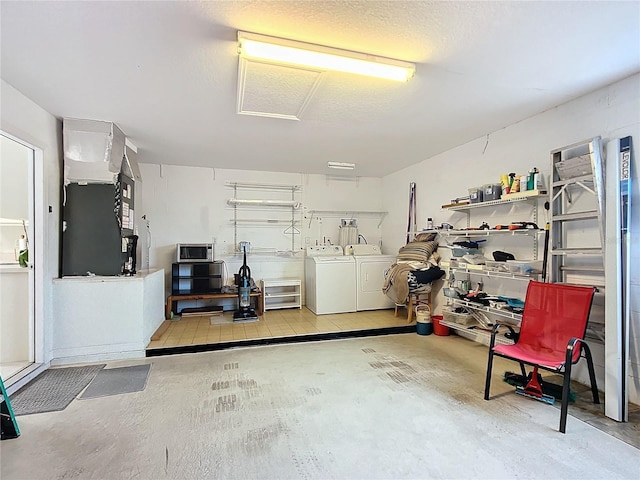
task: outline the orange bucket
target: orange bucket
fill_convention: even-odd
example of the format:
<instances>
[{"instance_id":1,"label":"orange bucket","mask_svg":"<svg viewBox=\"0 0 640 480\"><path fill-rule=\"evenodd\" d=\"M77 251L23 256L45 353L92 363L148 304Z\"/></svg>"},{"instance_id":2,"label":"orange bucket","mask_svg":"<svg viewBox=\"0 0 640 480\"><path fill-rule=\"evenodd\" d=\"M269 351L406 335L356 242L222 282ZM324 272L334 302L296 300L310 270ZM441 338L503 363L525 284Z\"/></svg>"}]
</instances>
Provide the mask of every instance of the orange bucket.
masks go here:
<instances>
[{"instance_id":1,"label":"orange bucket","mask_svg":"<svg viewBox=\"0 0 640 480\"><path fill-rule=\"evenodd\" d=\"M443 318L443 316L439 315L437 316L432 316L433 330L436 335L443 336L448 336L450 333L450 329L446 326L441 324L440 322Z\"/></svg>"}]
</instances>

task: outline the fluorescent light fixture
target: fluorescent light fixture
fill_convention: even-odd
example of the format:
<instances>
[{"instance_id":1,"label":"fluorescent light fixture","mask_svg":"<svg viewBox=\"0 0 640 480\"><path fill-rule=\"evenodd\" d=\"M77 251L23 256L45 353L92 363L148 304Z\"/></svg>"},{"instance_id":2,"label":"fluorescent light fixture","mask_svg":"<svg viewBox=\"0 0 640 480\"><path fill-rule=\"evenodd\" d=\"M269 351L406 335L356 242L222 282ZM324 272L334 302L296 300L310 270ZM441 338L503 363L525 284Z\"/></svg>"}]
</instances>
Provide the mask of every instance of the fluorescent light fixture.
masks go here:
<instances>
[{"instance_id":1,"label":"fluorescent light fixture","mask_svg":"<svg viewBox=\"0 0 640 480\"><path fill-rule=\"evenodd\" d=\"M323 71L328 70L338 71L398 81L406 82L415 75L415 64L381 57L339 49L238 31L238 52L241 57L253 60L282 65L300 66Z\"/></svg>"},{"instance_id":2,"label":"fluorescent light fixture","mask_svg":"<svg viewBox=\"0 0 640 480\"><path fill-rule=\"evenodd\" d=\"M354 170L355 168L355 164L351 163L337 162L331 162L331 161L327 163L329 169L330 168L335 169L350 170Z\"/></svg>"}]
</instances>

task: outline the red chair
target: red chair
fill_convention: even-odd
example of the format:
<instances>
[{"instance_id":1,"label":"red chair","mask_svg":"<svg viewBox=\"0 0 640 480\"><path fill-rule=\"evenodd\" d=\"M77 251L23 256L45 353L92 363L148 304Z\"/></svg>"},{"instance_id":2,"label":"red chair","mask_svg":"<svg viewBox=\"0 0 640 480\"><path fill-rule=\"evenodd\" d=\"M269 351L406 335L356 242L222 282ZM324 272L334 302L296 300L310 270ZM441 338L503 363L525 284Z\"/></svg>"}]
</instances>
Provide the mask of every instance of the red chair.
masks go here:
<instances>
[{"instance_id":1,"label":"red chair","mask_svg":"<svg viewBox=\"0 0 640 480\"><path fill-rule=\"evenodd\" d=\"M489 350L484 399L489 400L492 367L494 354L520 363L521 373L526 377L525 364L534 367L531 379L536 384L538 368L550 371L563 376L561 413L559 431L565 434L570 388L571 366L579 361L583 354L587 361L594 404L600 403L591 353L584 339L595 288L562 284L554 284L531 281L528 286L519 334L507 326L516 342L512 345L495 345L499 325L495 325L492 332Z\"/></svg>"}]
</instances>

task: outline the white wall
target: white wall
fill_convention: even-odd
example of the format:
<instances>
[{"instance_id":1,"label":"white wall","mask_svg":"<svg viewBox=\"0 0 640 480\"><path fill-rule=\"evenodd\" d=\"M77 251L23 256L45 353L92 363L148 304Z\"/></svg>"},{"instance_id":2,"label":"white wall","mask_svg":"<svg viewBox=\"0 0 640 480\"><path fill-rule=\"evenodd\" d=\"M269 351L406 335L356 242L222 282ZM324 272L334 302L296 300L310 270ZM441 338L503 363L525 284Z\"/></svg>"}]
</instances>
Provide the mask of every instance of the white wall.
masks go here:
<instances>
[{"instance_id":1,"label":"white wall","mask_svg":"<svg viewBox=\"0 0 640 480\"><path fill-rule=\"evenodd\" d=\"M460 215L441 210L440 206L455 197L466 194L467 188L495 181L501 173L515 171L522 173L535 165L548 177L550 150L599 135L605 140L630 135L634 136L636 149L640 135L640 75L635 76L436 156L382 179L360 179L356 182L327 180L324 176L305 176L292 173L227 171L141 164L143 183L138 215L148 215L151 233L151 268L169 268L173 258L175 243L183 241L218 241L218 257L228 261L230 275L240 266L240 257L234 256L232 212L225 204L230 192L223 186L226 181L303 185L302 202L307 209L389 211L379 229L377 220L358 219L362 232L371 244L381 239L385 253L394 253L403 245L406 231L408 191L409 182L417 181L419 227L427 216L432 216L436 224L443 222L460 223ZM51 206L52 212L40 212L44 217L44 303L45 362L51 359L53 316L52 280L58 276L60 204L61 122L2 80L0 84L1 104L0 129L43 149L44 179L44 208ZM631 400L639 404L640 378L640 302L640 272L636 268L631 272L632 292L631 359L632 363ZM324 218L321 226L304 210L302 214L302 232L295 246L299 249L328 237L335 243L338 233L339 217ZM255 277L286 276L302 276L302 259L272 255L254 263ZM638 189L636 160L633 193L632 236L638 235L640 197ZM276 237L257 230L246 234L246 239L258 246L275 244ZM635 265L640 263L637 240L632 247L631 262ZM269 243L262 243L265 236L270 238Z\"/></svg>"},{"instance_id":2,"label":"white wall","mask_svg":"<svg viewBox=\"0 0 640 480\"><path fill-rule=\"evenodd\" d=\"M292 277L304 279L303 249L307 246L325 242L338 243L340 219L350 212L357 218L360 232L369 243L380 243L382 235L381 215L360 213L382 211L381 179L365 178L346 180L335 180L322 175L306 175L291 173L246 171L164 165L140 164L143 182L137 192L137 215L146 215L150 225L150 268L165 268L167 293L170 289L171 263L175 261L175 244L181 242L215 242L215 258L225 262L230 283L242 264L242 257L237 248L237 241L250 241L253 249L247 259L254 279ZM233 197L244 199L293 200L301 202L301 208L293 212L298 232L292 235L285 232L289 225L258 222L262 220L291 220L291 209L276 207L237 208L237 219L259 221L243 223L234 228L234 208L226 202ZM233 182L274 185L296 185L300 187L299 193L252 188L234 190L229 184ZM313 210L325 211L321 215Z\"/></svg>"},{"instance_id":3,"label":"white wall","mask_svg":"<svg viewBox=\"0 0 640 480\"><path fill-rule=\"evenodd\" d=\"M37 291L35 295L43 295L43 312L36 312L36 318L42 318L44 343L43 362L51 361L53 314L52 280L58 276L60 212L60 177L62 142L62 123L3 80L0 80L0 129L42 150L43 176L43 186L36 185L36 195L43 195L43 211L35 213L44 219L43 231L36 232L36 236L42 239L44 252L40 252L43 259L44 271L35 274L37 279L39 274L43 276L41 291ZM47 210L51 206L51 213Z\"/></svg>"},{"instance_id":4,"label":"white wall","mask_svg":"<svg viewBox=\"0 0 640 480\"><path fill-rule=\"evenodd\" d=\"M383 243L394 249L404 244L407 218L409 183L416 182L417 188L419 226L423 227L424 217L433 216L435 225L445 221L459 226L466 219L462 214L443 210L441 206L456 197L467 195L467 188L498 181L501 173L510 172L524 173L534 166L539 167L546 181L550 171L550 151L600 135L605 143L611 139L633 135L635 164L632 200L633 206L631 236L638 237L640 221L640 197L638 189L637 149L640 142L640 75L635 75L622 81L460 146L383 178L384 205L390 211L389 220L384 224ZM631 359L630 398L635 404L640 402L640 273L637 268L632 268L631 275L632 316L631 321ZM599 370L598 378L603 379L603 349L595 348L596 363ZM631 265L640 265L639 242L635 240L632 247ZM444 303L440 295L435 301L440 305ZM475 216L476 223L481 217Z\"/></svg>"}]
</instances>

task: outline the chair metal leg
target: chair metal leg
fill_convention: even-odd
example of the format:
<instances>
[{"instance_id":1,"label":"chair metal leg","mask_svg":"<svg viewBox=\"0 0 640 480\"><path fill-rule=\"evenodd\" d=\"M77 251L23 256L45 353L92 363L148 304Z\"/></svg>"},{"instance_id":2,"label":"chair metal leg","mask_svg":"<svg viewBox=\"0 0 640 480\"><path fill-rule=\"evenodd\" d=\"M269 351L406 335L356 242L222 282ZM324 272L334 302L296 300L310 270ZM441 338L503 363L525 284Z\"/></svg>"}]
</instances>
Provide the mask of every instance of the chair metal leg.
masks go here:
<instances>
[{"instance_id":1,"label":"chair metal leg","mask_svg":"<svg viewBox=\"0 0 640 480\"><path fill-rule=\"evenodd\" d=\"M495 324L492 330L490 342L489 347L489 351L487 368L487 372L486 376L485 385L484 399L489 400L491 378L493 359L494 354L493 349L495 345L496 337L500 324Z\"/></svg>"},{"instance_id":2,"label":"chair metal leg","mask_svg":"<svg viewBox=\"0 0 640 480\"><path fill-rule=\"evenodd\" d=\"M491 348L489 351L487 369L485 384L484 400L489 400L490 389L492 369L493 359L493 352Z\"/></svg>"},{"instance_id":3,"label":"chair metal leg","mask_svg":"<svg viewBox=\"0 0 640 480\"><path fill-rule=\"evenodd\" d=\"M568 410L569 396L570 388L571 362L566 365L563 380L562 396L561 405L561 412L559 430L562 433L566 433L566 426Z\"/></svg>"},{"instance_id":4,"label":"chair metal leg","mask_svg":"<svg viewBox=\"0 0 640 480\"><path fill-rule=\"evenodd\" d=\"M584 349L586 359L589 373L591 387L593 399L593 404L600 404L599 395L593 362L592 357L590 350L588 346L585 342L581 341L581 344Z\"/></svg>"},{"instance_id":5,"label":"chair metal leg","mask_svg":"<svg viewBox=\"0 0 640 480\"><path fill-rule=\"evenodd\" d=\"M527 376L526 370L524 365L521 361L520 364L520 365L522 376L526 378Z\"/></svg>"},{"instance_id":6,"label":"chair metal leg","mask_svg":"<svg viewBox=\"0 0 640 480\"><path fill-rule=\"evenodd\" d=\"M576 343L580 341L578 338L572 338L568 343L566 350L565 361L565 370L563 376L563 383L561 405L561 412L559 430L562 433L566 433L566 425L568 410L569 396L570 392L571 370L574 350Z\"/></svg>"}]
</instances>

